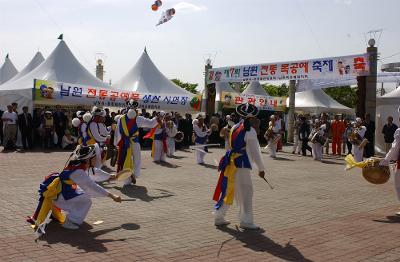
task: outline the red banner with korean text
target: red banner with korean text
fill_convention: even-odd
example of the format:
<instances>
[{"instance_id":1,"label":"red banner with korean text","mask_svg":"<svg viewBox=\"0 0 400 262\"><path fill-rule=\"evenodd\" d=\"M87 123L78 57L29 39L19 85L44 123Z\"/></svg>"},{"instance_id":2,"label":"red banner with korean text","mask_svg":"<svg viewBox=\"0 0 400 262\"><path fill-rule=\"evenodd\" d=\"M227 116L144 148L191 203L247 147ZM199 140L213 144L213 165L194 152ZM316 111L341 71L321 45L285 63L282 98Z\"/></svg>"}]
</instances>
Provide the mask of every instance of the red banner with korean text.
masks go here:
<instances>
[{"instance_id":1,"label":"red banner with korean text","mask_svg":"<svg viewBox=\"0 0 400 262\"><path fill-rule=\"evenodd\" d=\"M221 102L223 108L234 108L239 105L243 103L247 103L252 104L256 106L261 110L278 111L285 111L286 105L286 97L277 97L257 95L241 94L229 92L225 92L223 91L221 95Z\"/></svg>"},{"instance_id":2,"label":"red banner with korean text","mask_svg":"<svg viewBox=\"0 0 400 262\"><path fill-rule=\"evenodd\" d=\"M34 102L40 104L66 104L70 105L74 104L81 105L92 105L108 107L125 107L127 101L132 99L138 102L140 108L156 110L191 111L200 111L201 107L201 95L184 95L162 94L140 93L130 91L80 85L44 80L35 79L34 84Z\"/></svg>"},{"instance_id":3,"label":"red banner with korean text","mask_svg":"<svg viewBox=\"0 0 400 262\"><path fill-rule=\"evenodd\" d=\"M287 62L271 63L235 66L215 68L209 69L207 75L207 83L224 82L264 81L285 80L325 79L336 79L345 78L349 76L369 75L369 56L366 52L365 54L354 55L338 57L323 58L306 60Z\"/></svg>"}]
</instances>

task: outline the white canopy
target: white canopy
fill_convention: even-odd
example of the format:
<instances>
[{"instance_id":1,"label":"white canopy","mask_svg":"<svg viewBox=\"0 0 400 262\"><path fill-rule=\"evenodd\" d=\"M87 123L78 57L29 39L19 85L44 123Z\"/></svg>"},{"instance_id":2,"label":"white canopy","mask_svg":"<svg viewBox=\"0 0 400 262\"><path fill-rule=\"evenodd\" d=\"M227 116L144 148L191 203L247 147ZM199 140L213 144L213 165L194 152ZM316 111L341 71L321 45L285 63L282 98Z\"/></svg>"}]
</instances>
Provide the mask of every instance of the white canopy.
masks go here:
<instances>
[{"instance_id":1,"label":"white canopy","mask_svg":"<svg viewBox=\"0 0 400 262\"><path fill-rule=\"evenodd\" d=\"M48 58L32 71L24 76L14 81L0 85L0 108L4 109L8 103L17 102L20 107L25 106L32 108L32 91L34 79L39 79L56 81L74 84L89 85L100 87L108 87L110 86L95 77L85 68L82 66L72 53L64 41L60 41L60 42Z\"/></svg>"},{"instance_id":2,"label":"white canopy","mask_svg":"<svg viewBox=\"0 0 400 262\"><path fill-rule=\"evenodd\" d=\"M7 54L4 64L1 66L0 71L0 85L8 81L15 76L18 72L18 71L13 64L10 59L8 55Z\"/></svg>"},{"instance_id":3,"label":"white canopy","mask_svg":"<svg viewBox=\"0 0 400 262\"><path fill-rule=\"evenodd\" d=\"M318 89L319 90L312 90L301 92L295 93L295 111L298 112L318 114L326 112L327 113L339 113L354 114L354 110L343 105L339 103L332 98L328 95L322 90ZM287 98L287 105L289 105L289 98Z\"/></svg>"},{"instance_id":4,"label":"white canopy","mask_svg":"<svg viewBox=\"0 0 400 262\"><path fill-rule=\"evenodd\" d=\"M160 94L183 95L187 95L192 93L176 85L161 73L152 61L145 50L139 59L136 63L121 80L112 85L117 89L133 91L143 94Z\"/></svg>"},{"instance_id":5,"label":"white canopy","mask_svg":"<svg viewBox=\"0 0 400 262\"><path fill-rule=\"evenodd\" d=\"M217 82L215 86L216 92L216 96L215 101L221 101L221 96L222 92L226 92L237 93L230 85L228 82Z\"/></svg>"},{"instance_id":6,"label":"white canopy","mask_svg":"<svg viewBox=\"0 0 400 262\"><path fill-rule=\"evenodd\" d=\"M269 95L262 87L259 81L254 81L250 82L242 93L243 94L252 95L256 95L269 96Z\"/></svg>"},{"instance_id":7,"label":"white canopy","mask_svg":"<svg viewBox=\"0 0 400 262\"><path fill-rule=\"evenodd\" d=\"M37 67L45 60L41 52L39 51L38 51L29 63L17 74L12 78L9 81L10 83L24 76L29 73Z\"/></svg>"}]
</instances>

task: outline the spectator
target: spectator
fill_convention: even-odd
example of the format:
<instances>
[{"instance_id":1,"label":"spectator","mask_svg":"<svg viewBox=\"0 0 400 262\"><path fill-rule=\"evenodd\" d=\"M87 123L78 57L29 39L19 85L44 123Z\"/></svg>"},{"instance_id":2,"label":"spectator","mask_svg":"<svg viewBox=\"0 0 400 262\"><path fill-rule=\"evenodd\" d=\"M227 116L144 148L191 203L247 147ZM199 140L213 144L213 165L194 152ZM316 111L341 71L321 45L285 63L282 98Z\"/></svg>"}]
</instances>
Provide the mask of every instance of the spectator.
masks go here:
<instances>
[{"instance_id":1,"label":"spectator","mask_svg":"<svg viewBox=\"0 0 400 262\"><path fill-rule=\"evenodd\" d=\"M300 118L301 119L303 117L300 113L300 115L298 115L295 121L294 126L294 142L292 154L300 154L301 148L301 144L299 140L299 132L301 124Z\"/></svg>"},{"instance_id":2,"label":"spectator","mask_svg":"<svg viewBox=\"0 0 400 262\"><path fill-rule=\"evenodd\" d=\"M310 146L308 144L308 139L310 135L310 126L305 117L304 116L300 118L301 122L299 132L299 140L302 141L302 155L305 156L306 156L306 152L307 150L311 152L312 152L312 150Z\"/></svg>"},{"instance_id":3,"label":"spectator","mask_svg":"<svg viewBox=\"0 0 400 262\"><path fill-rule=\"evenodd\" d=\"M186 120L185 126L184 137L185 145L188 146L192 145L193 143L192 139L193 129L192 118L191 114L186 114L185 117L185 122Z\"/></svg>"},{"instance_id":4,"label":"spectator","mask_svg":"<svg viewBox=\"0 0 400 262\"><path fill-rule=\"evenodd\" d=\"M391 116L390 115L387 119L388 124L385 124L382 130L382 134L384 134L385 146L385 152L387 153L389 151L394 140L394 134L397 128L398 128L397 125L393 124L393 117Z\"/></svg>"},{"instance_id":5,"label":"spectator","mask_svg":"<svg viewBox=\"0 0 400 262\"><path fill-rule=\"evenodd\" d=\"M105 120L104 124L108 127L112 125L113 121L113 119L110 115L110 113L109 108L105 108L104 110L106 113Z\"/></svg>"},{"instance_id":6,"label":"spectator","mask_svg":"<svg viewBox=\"0 0 400 262\"><path fill-rule=\"evenodd\" d=\"M61 147L61 142L65 128L64 121L65 123L65 116L63 112L61 112L61 109L59 105L57 105L56 108L56 112L53 113L52 121L53 121L54 130L57 135L58 140L56 146L58 146L60 149Z\"/></svg>"},{"instance_id":7,"label":"spectator","mask_svg":"<svg viewBox=\"0 0 400 262\"><path fill-rule=\"evenodd\" d=\"M43 130L42 125L41 125L43 121L42 110L38 108L34 110L33 121L33 145L36 146L42 146L43 142Z\"/></svg>"},{"instance_id":8,"label":"spectator","mask_svg":"<svg viewBox=\"0 0 400 262\"><path fill-rule=\"evenodd\" d=\"M71 135L70 131L68 129L64 131L64 135L62 139L62 148L65 150L71 150L75 149L76 145L76 143L77 139Z\"/></svg>"},{"instance_id":9,"label":"spectator","mask_svg":"<svg viewBox=\"0 0 400 262\"><path fill-rule=\"evenodd\" d=\"M364 156L367 158L374 156L374 144L375 126L375 122L370 120L370 114L366 114L364 124L365 128L366 126L365 138L368 139L369 143L365 146L364 152Z\"/></svg>"},{"instance_id":10,"label":"spectator","mask_svg":"<svg viewBox=\"0 0 400 262\"><path fill-rule=\"evenodd\" d=\"M333 155L336 155L336 152L340 157L341 153L341 146L343 138L343 134L345 130L345 127L343 121L339 120L339 116L337 113L335 116L334 122L333 120L331 125L332 141L332 151Z\"/></svg>"},{"instance_id":11,"label":"spectator","mask_svg":"<svg viewBox=\"0 0 400 262\"><path fill-rule=\"evenodd\" d=\"M28 112L28 108L29 107L25 106L21 109L23 109L23 113L18 116L18 125L21 133L22 143L24 149L32 149L33 145L32 144L33 122L32 115Z\"/></svg>"},{"instance_id":12,"label":"spectator","mask_svg":"<svg viewBox=\"0 0 400 262\"><path fill-rule=\"evenodd\" d=\"M18 117L16 113L13 111L13 107L12 105L8 105L7 107L7 111L3 113L2 118L2 120L4 124L4 138L3 145L5 150L9 150L14 149L16 148L16 144L17 126L17 121Z\"/></svg>"},{"instance_id":13,"label":"spectator","mask_svg":"<svg viewBox=\"0 0 400 262\"><path fill-rule=\"evenodd\" d=\"M43 146L45 149L52 148L54 144L54 140L53 138L55 131L54 121L52 112L50 111L45 111L43 120L42 125L42 126L44 130L43 142L44 142Z\"/></svg>"},{"instance_id":14,"label":"spectator","mask_svg":"<svg viewBox=\"0 0 400 262\"><path fill-rule=\"evenodd\" d=\"M352 144L349 140L349 135L353 133L353 126L354 124L349 121L347 121L345 130L343 134L343 138L346 143L348 151L348 154L352 154Z\"/></svg>"},{"instance_id":15,"label":"spectator","mask_svg":"<svg viewBox=\"0 0 400 262\"><path fill-rule=\"evenodd\" d=\"M332 135L331 128L331 124L329 120L328 115L325 113L324 112L321 116L321 121L322 121L321 125L325 125L327 132L324 133L324 135L327 139L326 138L325 148L325 152L328 156L329 152L329 140L330 140Z\"/></svg>"}]
</instances>

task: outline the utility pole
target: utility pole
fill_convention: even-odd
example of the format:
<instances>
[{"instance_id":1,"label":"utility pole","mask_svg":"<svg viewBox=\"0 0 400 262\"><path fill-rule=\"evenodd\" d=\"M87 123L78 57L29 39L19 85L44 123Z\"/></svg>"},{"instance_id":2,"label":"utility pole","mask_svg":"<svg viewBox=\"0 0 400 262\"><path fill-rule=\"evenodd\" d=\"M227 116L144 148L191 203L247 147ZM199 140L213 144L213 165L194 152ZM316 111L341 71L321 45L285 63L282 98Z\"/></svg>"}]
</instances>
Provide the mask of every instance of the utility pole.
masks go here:
<instances>
[{"instance_id":1,"label":"utility pole","mask_svg":"<svg viewBox=\"0 0 400 262\"><path fill-rule=\"evenodd\" d=\"M296 84L296 80L290 80L289 85L289 103L288 122L288 142L294 142L294 125L295 105L295 98Z\"/></svg>"},{"instance_id":2,"label":"utility pole","mask_svg":"<svg viewBox=\"0 0 400 262\"><path fill-rule=\"evenodd\" d=\"M207 111L208 93L208 83L207 85L208 72L212 67L211 63L211 59L209 57L206 61L204 77L205 77L203 97L202 98L202 105L201 110L202 112L206 112Z\"/></svg>"}]
</instances>

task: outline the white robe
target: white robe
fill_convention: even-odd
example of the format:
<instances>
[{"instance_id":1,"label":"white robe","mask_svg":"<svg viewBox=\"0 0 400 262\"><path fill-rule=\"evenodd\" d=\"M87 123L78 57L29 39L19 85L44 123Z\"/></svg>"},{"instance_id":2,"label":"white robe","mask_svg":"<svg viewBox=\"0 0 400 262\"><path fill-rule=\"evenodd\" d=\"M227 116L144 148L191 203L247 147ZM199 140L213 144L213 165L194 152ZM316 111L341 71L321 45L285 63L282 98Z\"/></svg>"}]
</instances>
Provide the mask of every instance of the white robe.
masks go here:
<instances>
[{"instance_id":1,"label":"white robe","mask_svg":"<svg viewBox=\"0 0 400 262\"><path fill-rule=\"evenodd\" d=\"M208 135L208 131L207 128L204 132L197 124L194 124L193 127L193 131L195 132L196 136L200 137L204 137ZM199 147L198 150L194 150L196 151L196 160L198 164L200 164L204 163L204 161L205 153L199 150L205 150L204 149L204 147ZM195 143L196 146L200 146L203 144L197 143Z\"/></svg>"},{"instance_id":2,"label":"white robe","mask_svg":"<svg viewBox=\"0 0 400 262\"><path fill-rule=\"evenodd\" d=\"M323 147L319 142L314 142L316 143L312 143L311 147L312 149L313 159L319 161L323 160L322 159ZM324 136L325 131L324 133L325 128L322 125L318 130L314 129L311 133L313 135L317 132L320 134L318 135Z\"/></svg>"},{"instance_id":3,"label":"white robe","mask_svg":"<svg viewBox=\"0 0 400 262\"><path fill-rule=\"evenodd\" d=\"M364 148L360 148L360 147L354 144L353 143L354 153L354 158L356 162L362 162L363 160L363 156ZM360 135L361 139L362 140L363 140L365 135L366 129L366 127L365 126L361 126L361 128L359 128L358 134Z\"/></svg>"},{"instance_id":4,"label":"white robe","mask_svg":"<svg viewBox=\"0 0 400 262\"><path fill-rule=\"evenodd\" d=\"M140 143L136 142L132 143L131 144L131 150L132 160L134 163L134 167L133 174L136 178L140 176L141 168L141 150ZM158 123L156 118L149 119L142 116L137 116L136 119L136 123L139 129L140 128L151 128L155 127ZM120 122L120 118L117 123L117 127L115 131L114 138L114 145L117 147L122 135L119 129ZM125 180L124 181L124 185L129 185L132 181L131 177L130 177Z\"/></svg>"},{"instance_id":5,"label":"white robe","mask_svg":"<svg viewBox=\"0 0 400 262\"><path fill-rule=\"evenodd\" d=\"M164 140L154 140L154 153L153 160L157 162L162 161L166 162L166 153L164 152L163 141ZM157 128L155 131L155 135L160 134L163 132L164 132L164 128Z\"/></svg>"},{"instance_id":6,"label":"white robe","mask_svg":"<svg viewBox=\"0 0 400 262\"><path fill-rule=\"evenodd\" d=\"M177 127L174 123L172 128L166 128L167 136L167 155L169 156L173 156L175 152L175 137L177 133Z\"/></svg>"},{"instance_id":7,"label":"white robe","mask_svg":"<svg viewBox=\"0 0 400 262\"><path fill-rule=\"evenodd\" d=\"M391 148L387 154L386 155L384 161L386 165L389 165L389 161L392 160L396 161L399 159L400 141L400 128L399 128L395 131L394 136L394 140L392 144ZM400 169L399 165L396 170L396 172L394 176L394 183L397 196L398 200L400 201Z\"/></svg>"},{"instance_id":8,"label":"white robe","mask_svg":"<svg viewBox=\"0 0 400 262\"><path fill-rule=\"evenodd\" d=\"M247 168L238 168L235 174L234 185L234 197L239 208L239 219L241 223L250 224L254 224L253 217L253 208L252 203L253 193L253 189L251 177L251 169ZM246 132L244 139L246 143L246 151L250 161L250 163L255 163L259 171L264 171L265 169L256 132L254 128L251 128L250 131ZM226 213L229 209L230 205L223 204L219 209L215 211L215 222L223 221Z\"/></svg>"},{"instance_id":9,"label":"white robe","mask_svg":"<svg viewBox=\"0 0 400 262\"><path fill-rule=\"evenodd\" d=\"M104 197L108 195L108 191L98 185L88 177L84 170L79 169L70 174L70 179L73 180L78 186L77 191L82 193L82 194L71 199L67 200L60 194L54 204L58 207L67 212L67 219L72 222L79 225L82 224L88 213L90 209L92 203L91 198Z\"/></svg>"},{"instance_id":10,"label":"white robe","mask_svg":"<svg viewBox=\"0 0 400 262\"><path fill-rule=\"evenodd\" d=\"M274 140L275 136L279 135L280 129L279 125L276 122L274 126L272 129L274 136L268 139L268 148L270 152L270 156L274 158L276 157L277 143L274 142ZM273 122L270 122L270 126L272 123Z\"/></svg>"}]
</instances>

